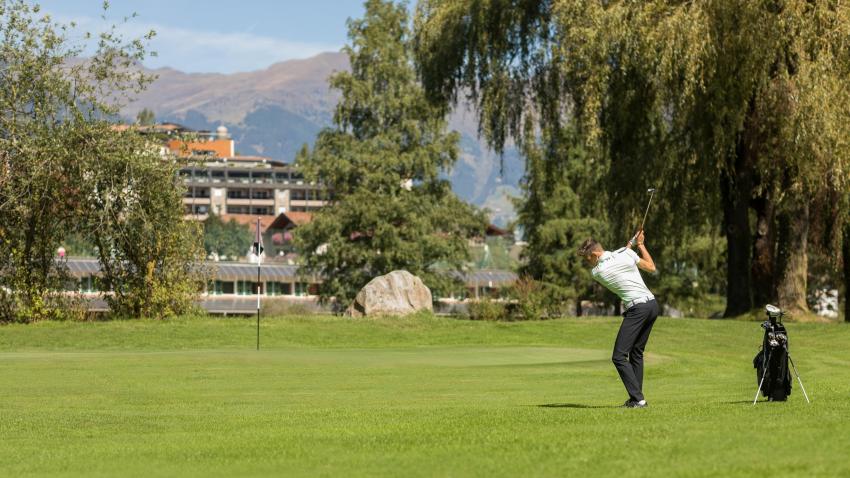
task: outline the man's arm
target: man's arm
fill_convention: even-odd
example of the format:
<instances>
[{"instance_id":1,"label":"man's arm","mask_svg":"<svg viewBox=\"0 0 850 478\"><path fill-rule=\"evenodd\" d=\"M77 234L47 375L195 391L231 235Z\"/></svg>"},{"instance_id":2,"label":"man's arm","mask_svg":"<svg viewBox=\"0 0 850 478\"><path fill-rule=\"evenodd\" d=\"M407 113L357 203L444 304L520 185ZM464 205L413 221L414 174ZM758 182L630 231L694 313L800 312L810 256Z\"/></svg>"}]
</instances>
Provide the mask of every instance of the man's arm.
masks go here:
<instances>
[{"instance_id":1,"label":"man's arm","mask_svg":"<svg viewBox=\"0 0 850 478\"><path fill-rule=\"evenodd\" d=\"M652 258L644 244L644 231L640 230L636 236L637 247L641 257L637 264L638 268L651 273L656 271L656 267Z\"/></svg>"}]
</instances>

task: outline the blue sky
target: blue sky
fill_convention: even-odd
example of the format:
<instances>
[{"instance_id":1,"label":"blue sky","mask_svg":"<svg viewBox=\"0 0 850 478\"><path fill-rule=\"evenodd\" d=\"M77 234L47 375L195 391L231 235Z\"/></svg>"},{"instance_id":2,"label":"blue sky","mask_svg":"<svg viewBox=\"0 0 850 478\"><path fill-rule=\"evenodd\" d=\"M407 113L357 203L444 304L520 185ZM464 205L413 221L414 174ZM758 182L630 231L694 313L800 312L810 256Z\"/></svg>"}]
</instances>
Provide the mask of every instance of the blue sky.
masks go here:
<instances>
[{"instance_id":1,"label":"blue sky","mask_svg":"<svg viewBox=\"0 0 850 478\"><path fill-rule=\"evenodd\" d=\"M146 66L155 68L168 66L182 71L229 73L262 69L276 62L297 58L306 58L325 51L338 51L347 41L346 18L359 17L363 14L363 0L235 0L231 1L143 0L111 0L107 16L110 24L122 21L123 17L135 12L140 15L119 28L127 36L138 36L152 29L158 34L149 46L159 55L145 62ZM81 30L97 30L105 25L101 19L103 0L32 0L58 21L65 23L75 20Z\"/></svg>"}]
</instances>

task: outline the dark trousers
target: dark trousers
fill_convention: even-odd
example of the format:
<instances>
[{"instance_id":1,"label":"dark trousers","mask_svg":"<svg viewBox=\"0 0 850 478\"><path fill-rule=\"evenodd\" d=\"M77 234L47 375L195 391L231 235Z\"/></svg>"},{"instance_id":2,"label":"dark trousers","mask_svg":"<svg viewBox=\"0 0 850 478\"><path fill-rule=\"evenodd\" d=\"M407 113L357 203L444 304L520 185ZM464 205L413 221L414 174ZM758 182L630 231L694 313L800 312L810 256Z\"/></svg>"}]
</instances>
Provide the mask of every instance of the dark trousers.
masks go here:
<instances>
[{"instance_id":1,"label":"dark trousers","mask_svg":"<svg viewBox=\"0 0 850 478\"><path fill-rule=\"evenodd\" d=\"M636 304L624 312L623 319L615 344L612 360L628 393L631 400L639 401L645 399L642 392L643 378L643 353L653 326L659 312L657 302L653 300L646 303Z\"/></svg>"}]
</instances>

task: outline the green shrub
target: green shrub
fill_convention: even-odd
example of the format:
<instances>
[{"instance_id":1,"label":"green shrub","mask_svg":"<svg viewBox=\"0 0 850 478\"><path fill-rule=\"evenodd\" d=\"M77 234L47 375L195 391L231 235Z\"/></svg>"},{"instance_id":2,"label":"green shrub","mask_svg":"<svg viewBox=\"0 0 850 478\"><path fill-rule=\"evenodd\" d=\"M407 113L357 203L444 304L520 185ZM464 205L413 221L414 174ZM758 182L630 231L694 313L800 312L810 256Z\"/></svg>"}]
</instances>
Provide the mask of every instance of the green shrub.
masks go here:
<instances>
[{"instance_id":1,"label":"green shrub","mask_svg":"<svg viewBox=\"0 0 850 478\"><path fill-rule=\"evenodd\" d=\"M276 300L262 301L261 311L264 316L303 316L314 315L317 313L311 305L300 301Z\"/></svg>"},{"instance_id":2,"label":"green shrub","mask_svg":"<svg viewBox=\"0 0 850 478\"><path fill-rule=\"evenodd\" d=\"M471 320L479 320L490 321L505 320L509 318L505 303L495 301L488 298L468 302L467 308L468 310L468 315Z\"/></svg>"},{"instance_id":3,"label":"green shrub","mask_svg":"<svg viewBox=\"0 0 850 478\"><path fill-rule=\"evenodd\" d=\"M568 309L572 295L568 289L553 284L535 280L528 276L524 276L519 278L510 290L510 296L512 300L511 315L514 320L536 320L563 316Z\"/></svg>"}]
</instances>

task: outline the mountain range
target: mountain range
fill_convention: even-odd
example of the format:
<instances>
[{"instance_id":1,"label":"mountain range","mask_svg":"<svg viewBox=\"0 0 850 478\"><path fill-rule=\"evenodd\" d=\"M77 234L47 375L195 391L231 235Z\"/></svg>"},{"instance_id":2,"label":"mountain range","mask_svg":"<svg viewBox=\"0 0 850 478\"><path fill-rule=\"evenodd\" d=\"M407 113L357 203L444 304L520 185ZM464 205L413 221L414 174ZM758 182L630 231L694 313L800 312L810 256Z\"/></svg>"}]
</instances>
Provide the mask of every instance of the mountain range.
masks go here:
<instances>
[{"instance_id":1,"label":"mountain range","mask_svg":"<svg viewBox=\"0 0 850 478\"><path fill-rule=\"evenodd\" d=\"M149 70L158 78L131 103L122 110L122 115L131 121L144 107L154 111L158 121L174 121L194 129L212 130L221 125L226 126L235 141L237 154L260 155L291 162L303 144L312 144L318 132L323 128L331 125L333 113L339 94L328 87L327 79L334 72L348 69L348 56L341 53L323 53L307 59L283 61L260 71L230 74L204 73L186 73L170 68ZM449 117L449 128L461 133L461 155L455 166L447 175L456 193L465 200L490 210L493 223L503 226L514 219L515 214L509 197L519 195L518 185L523 173L523 162L515 149L509 147L501 157L488 148L479 137L475 113L460 105Z\"/></svg>"}]
</instances>

